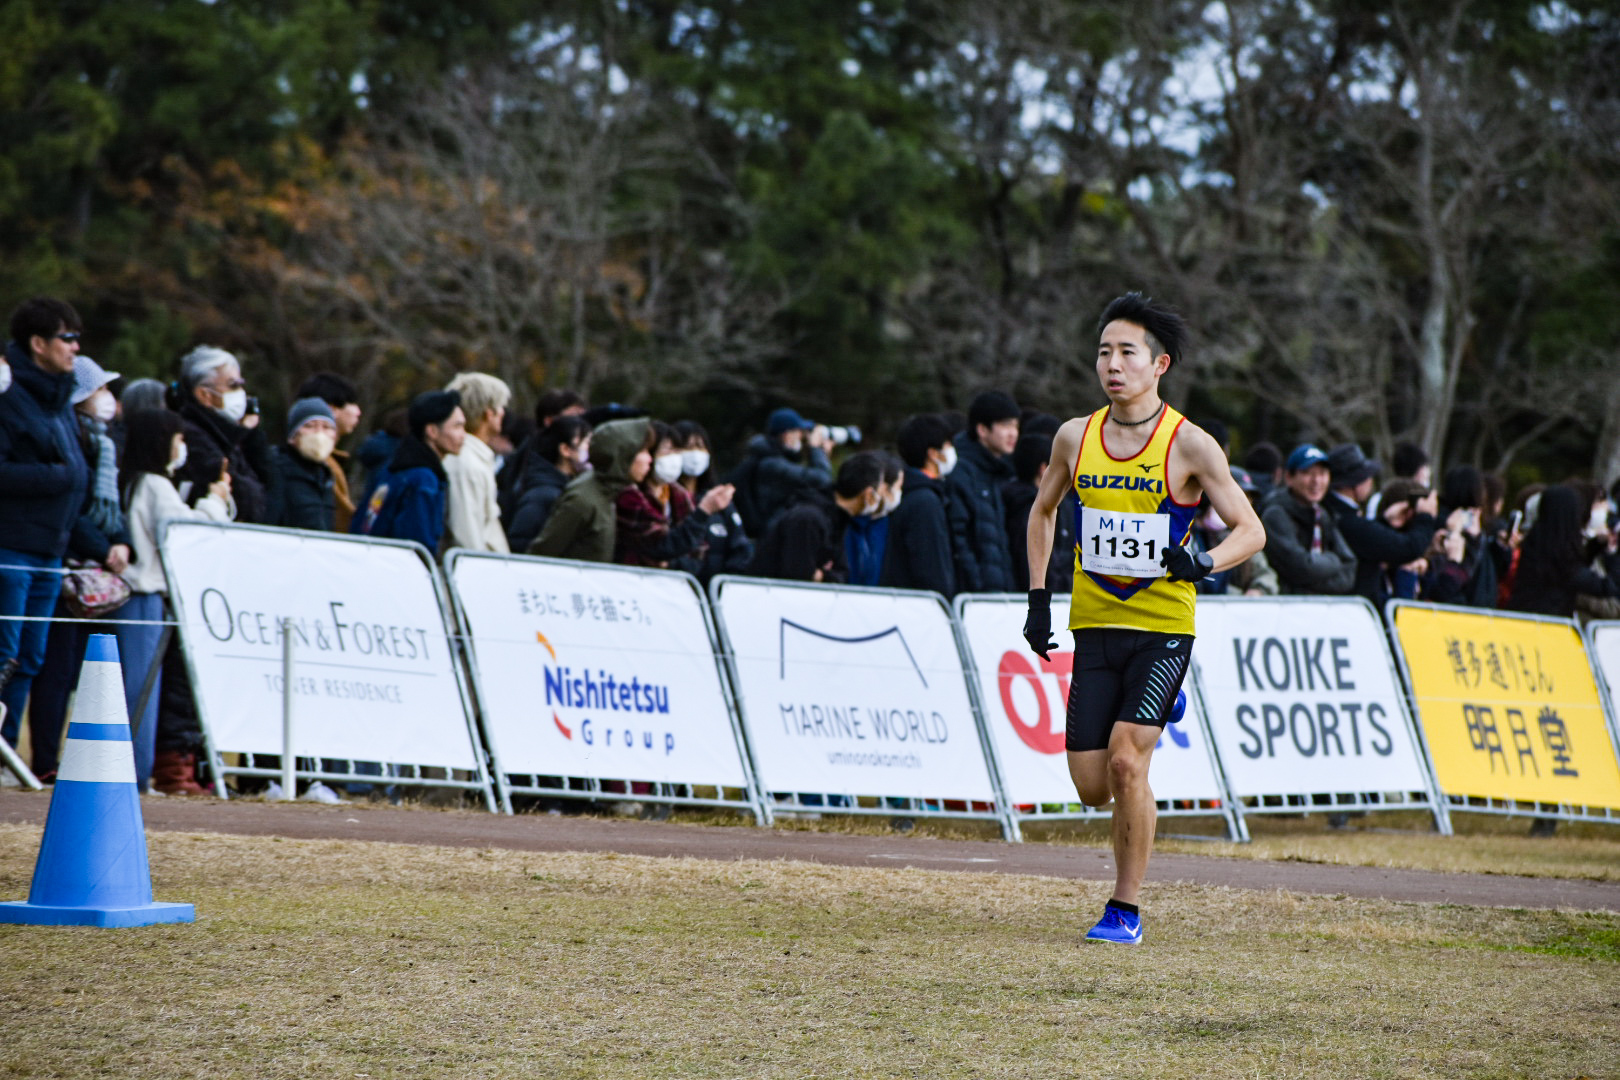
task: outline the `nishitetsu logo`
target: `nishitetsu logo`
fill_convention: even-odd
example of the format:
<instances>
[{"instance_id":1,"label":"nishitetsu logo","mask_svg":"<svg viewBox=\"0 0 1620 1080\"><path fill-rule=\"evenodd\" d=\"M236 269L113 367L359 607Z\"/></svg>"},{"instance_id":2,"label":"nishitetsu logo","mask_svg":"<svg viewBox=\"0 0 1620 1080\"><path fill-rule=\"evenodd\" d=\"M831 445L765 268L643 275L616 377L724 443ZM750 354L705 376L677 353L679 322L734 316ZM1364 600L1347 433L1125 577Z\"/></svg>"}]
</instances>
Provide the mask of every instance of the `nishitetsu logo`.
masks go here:
<instances>
[{"instance_id":1,"label":"nishitetsu logo","mask_svg":"<svg viewBox=\"0 0 1620 1080\"><path fill-rule=\"evenodd\" d=\"M553 660L544 670L545 704L550 707L554 726L570 742L578 731L581 743L593 747L652 750L661 745L665 754L673 752L675 742L672 730L655 731L649 723L652 717L670 714L670 688L633 675L628 678L602 668L575 667L560 664L556 648L543 633L536 631L536 638ZM558 710L588 710L599 715L580 718L573 729L564 722Z\"/></svg>"}]
</instances>

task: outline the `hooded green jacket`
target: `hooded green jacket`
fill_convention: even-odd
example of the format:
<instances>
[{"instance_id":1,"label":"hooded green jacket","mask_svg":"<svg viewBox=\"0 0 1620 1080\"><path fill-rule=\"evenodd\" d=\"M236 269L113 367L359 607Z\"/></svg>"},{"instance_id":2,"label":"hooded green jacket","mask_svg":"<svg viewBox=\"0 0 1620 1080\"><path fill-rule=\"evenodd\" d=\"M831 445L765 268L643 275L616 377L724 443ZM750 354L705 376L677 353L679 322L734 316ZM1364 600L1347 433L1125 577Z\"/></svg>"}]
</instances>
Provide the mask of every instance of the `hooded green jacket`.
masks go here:
<instances>
[{"instance_id":1,"label":"hooded green jacket","mask_svg":"<svg viewBox=\"0 0 1620 1080\"><path fill-rule=\"evenodd\" d=\"M629 472L633 460L645 444L651 422L645 419L612 421L595 429L590 438L591 470L571 481L557 500L539 536L529 545L528 554L605 563L613 561L616 527L616 498L631 483Z\"/></svg>"}]
</instances>

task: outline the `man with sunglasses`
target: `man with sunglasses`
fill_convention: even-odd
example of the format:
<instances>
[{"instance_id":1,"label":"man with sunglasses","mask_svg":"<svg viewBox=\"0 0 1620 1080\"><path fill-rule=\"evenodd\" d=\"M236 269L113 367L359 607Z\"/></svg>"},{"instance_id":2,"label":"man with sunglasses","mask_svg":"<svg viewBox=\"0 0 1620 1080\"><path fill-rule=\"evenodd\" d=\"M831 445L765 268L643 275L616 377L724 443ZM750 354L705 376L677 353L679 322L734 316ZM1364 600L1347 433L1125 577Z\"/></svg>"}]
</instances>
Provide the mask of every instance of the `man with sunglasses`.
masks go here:
<instances>
[{"instance_id":1,"label":"man with sunglasses","mask_svg":"<svg viewBox=\"0 0 1620 1080\"><path fill-rule=\"evenodd\" d=\"M23 303L12 316L5 355L14 383L0 398L0 545L0 704L3 708L0 735L15 746L23 709L44 657L49 623L19 620L52 615L61 586L60 572L72 529L79 518L89 490L90 474L79 441L71 400L75 389L74 360L80 349L81 320L69 303L49 298L34 298Z\"/></svg>"}]
</instances>

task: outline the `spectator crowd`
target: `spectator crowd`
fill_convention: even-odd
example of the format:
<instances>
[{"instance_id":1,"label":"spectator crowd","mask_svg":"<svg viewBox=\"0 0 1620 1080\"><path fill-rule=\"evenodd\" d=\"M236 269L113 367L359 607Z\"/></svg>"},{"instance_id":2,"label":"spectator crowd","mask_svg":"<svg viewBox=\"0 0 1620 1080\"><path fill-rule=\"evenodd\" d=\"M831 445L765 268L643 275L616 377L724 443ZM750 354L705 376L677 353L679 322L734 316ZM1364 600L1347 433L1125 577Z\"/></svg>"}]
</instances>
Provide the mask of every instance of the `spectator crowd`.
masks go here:
<instances>
[{"instance_id":1,"label":"spectator crowd","mask_svg":"<svg viewBox=\"0 0 1620 1080\"><path fill-rule=\"evenodd\" d=\"M117 635L142 790L197 794L201 735L185 662L164 624L167 586L157 541L169 521L195 519L412 540L438 556L451 547L686 571L705 581L720 573L957 593L1071 589L1075 515L1060 513L1051 562L1036 575L1027 564L1025 527L1061 421L992 390L972 398L965 414L914 415L899 424L893 451L860 448L860 431L817 423L786 407L770 413L736 469L719 476L708 431L690 419L671 423L618 404L593 406L568 389L544 392L531 418L508 415L512 389L490 374L464 373L391 414L351 453L339 448L363 419L355 385L330 372L305 380L282 424L264 423L240 359L206 344L180 357L174 383L122 379L81 353L82 321L68 303L37 297L12 314L0 381L0 734L14 746L26 714L36 775L53 779L68 704L91 630ZM1266 550L1246 564L1200 581L1199 591L1237 595L1360 595L1379 607L1390 597L1554 615L1620 616L1616 505L1620 490L1579 479L1523 487L1509 504L1503 478L1455 464L1434 484L1429 461L1418 446L1397 445L1388 473L1357 446L1280 448L1260 442L1231 471L1266 525ZM1206 500L1194 519L1192 545L1203 551L1219 543L1227 528ZM1201 425L1226 446L1225 425L1207 419Z\"/></svg>"}]
</instances>

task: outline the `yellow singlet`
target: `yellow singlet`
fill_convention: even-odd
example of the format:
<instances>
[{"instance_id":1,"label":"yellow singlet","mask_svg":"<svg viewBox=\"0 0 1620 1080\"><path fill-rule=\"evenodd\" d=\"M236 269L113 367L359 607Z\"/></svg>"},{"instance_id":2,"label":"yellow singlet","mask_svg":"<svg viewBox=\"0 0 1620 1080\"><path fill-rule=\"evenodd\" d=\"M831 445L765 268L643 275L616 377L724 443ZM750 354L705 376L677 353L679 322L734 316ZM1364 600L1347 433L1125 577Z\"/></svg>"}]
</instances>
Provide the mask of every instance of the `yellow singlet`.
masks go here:
<instances>
[{"instance_id":1,"label":"yellow singlet","mask_svg":"<svg viewBox=\"0 0 1620 1080\"><path fill-rule=\"evenodd\" d=\"M1167 466L1170 450L1184 417L1166 404L1144 449L1129 459L1114 458L1105 447L1102 434L1108 411L1106 407L1087 417L1074 477L1076 545L1070 628L1121 628L1175 634L1194 634L1195 584L1171 581L1164 577L1137 577L1097 572L1084 568L1088 550L1093 560L1130 558L1139 566L1157 565L1167 536L1171 544L1186 545L1197 505L1177 503L1170 491Z\"/></svg>"}]
</instances>

